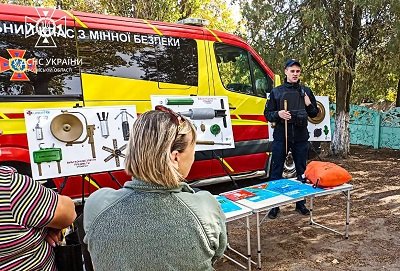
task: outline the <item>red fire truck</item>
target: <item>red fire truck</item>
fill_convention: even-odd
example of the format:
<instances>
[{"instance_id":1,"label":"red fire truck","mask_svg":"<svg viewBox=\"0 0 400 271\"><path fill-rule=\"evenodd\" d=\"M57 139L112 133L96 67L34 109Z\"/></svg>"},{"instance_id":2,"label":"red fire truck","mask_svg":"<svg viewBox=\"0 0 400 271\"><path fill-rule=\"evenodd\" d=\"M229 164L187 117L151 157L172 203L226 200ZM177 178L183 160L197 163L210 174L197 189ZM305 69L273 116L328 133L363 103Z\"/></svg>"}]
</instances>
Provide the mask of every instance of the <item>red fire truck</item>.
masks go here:
<instances>
[{"instance_id":1,"label":"red fire truck","mask_svg":"<svg viewBox=\"0 0 400 271\"><path fill-rule=\"evenodd\" d=\"M150 95L173 95L228 96L235 144L235 149L198 152L188 180L196 185L209 184L237 179L265 176L265 169L268 159L268 126L263 114L266 98L274 84L274 73L248 44L237 36L207 28L200 19L177 24L78 12L0 4L0 129L4 131L0 138L0 163L17 168L21 173L30 174L30 161L23 113L25 109L52 108L69 108L77 106L135 105L139 114L151 109ZM78 199L84 190L85 196L100 187L118 187L130 178L122 171L97 173L83 176L72 176L46 181L54 184L62 193Z\"/></svg>"}]
</instances>

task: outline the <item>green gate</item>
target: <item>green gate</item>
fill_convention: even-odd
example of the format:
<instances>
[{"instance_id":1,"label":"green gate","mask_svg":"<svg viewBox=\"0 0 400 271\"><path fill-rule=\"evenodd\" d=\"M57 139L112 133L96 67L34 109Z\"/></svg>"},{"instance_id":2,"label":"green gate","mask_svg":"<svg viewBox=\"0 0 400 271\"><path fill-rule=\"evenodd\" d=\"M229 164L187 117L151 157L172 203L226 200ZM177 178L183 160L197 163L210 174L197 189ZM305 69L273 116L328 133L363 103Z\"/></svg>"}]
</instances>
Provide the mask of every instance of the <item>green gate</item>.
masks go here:
<instances>
[{"instance_id":1,"label":"green gate","mask_svg":"<svg viewBox=\"0 0 400 271\"><path fill-rule=\"evenodd\" d=\"M364 107L363 106L351 105L350 110L350 140L351 144L356 144L370 146L377 148L383 148L400 149L400 107L397 107L385 112L381 112ZM333 134L335 127L335 104L330 104L331 128Z\"/></svg>"}]
</instances>

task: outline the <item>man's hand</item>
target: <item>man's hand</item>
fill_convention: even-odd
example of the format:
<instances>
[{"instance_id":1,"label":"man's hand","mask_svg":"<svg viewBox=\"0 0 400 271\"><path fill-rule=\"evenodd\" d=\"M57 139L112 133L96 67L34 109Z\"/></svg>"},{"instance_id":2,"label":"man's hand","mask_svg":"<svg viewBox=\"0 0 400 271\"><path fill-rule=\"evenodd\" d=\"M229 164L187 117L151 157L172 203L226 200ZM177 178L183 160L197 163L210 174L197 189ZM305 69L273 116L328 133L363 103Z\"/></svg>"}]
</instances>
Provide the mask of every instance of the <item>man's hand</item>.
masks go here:
<instances>
[{"instance_id":1,"label":"man's hand","mask_svg":"<svg viewBox=\"0 0 400 271\"><path fill-rule=\"evenodd\" d=\"M285 120L289 120L291 119L291 115L289 111L282 110L278 111L278 113L279 117Z\"/></svg>"},{"instance_id":2,"label":"man's hand","mask_svg":"<svg viewBox=\"0 0 400 271\"><path fill-rule=\"evenodd\" d=\"M45 240L53 247L54 247L62 240L61 235L61 230L52 228L48 228L48 232L46 237Z\"/></svg>"},{"instance_id":3,"label":"man's hand","mask_svg":"<svg viewBox=\"0 0 400 271\"><path fill-rule=\"evenodd\" d=\"M306 93L305 93L304 97L304 101L306 106L309 106L311 103L310 99Z\"/></svg>"}]
</instances>

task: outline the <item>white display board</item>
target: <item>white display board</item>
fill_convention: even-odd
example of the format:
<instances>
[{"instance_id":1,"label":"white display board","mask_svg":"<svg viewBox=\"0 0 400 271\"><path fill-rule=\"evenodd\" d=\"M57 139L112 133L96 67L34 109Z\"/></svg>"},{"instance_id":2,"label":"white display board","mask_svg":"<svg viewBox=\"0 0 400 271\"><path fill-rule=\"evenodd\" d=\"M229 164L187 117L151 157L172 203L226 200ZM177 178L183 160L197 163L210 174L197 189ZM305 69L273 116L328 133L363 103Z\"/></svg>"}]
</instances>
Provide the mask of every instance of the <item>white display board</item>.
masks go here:
<instances>
[{"instance_id":1,"label":"white display board","mask_svg":"<svg viewBox=\"0 0 400 271\"><path fill-rule=\"evenodd\" d=\"M329 100L329 96L315 96L319 108L321 112L321 119L316 120L318 123L308 121L308 126L307 126L310 138L309 137L309 141L331 141L331 132L330 119ZM273 128L269 124L269 140L272 141L273 139Z\"/></svg>"},{"instance_id":2,"label":"white display board","mask_svg":"<svg viewBox=\"0 0 400 271\"><path fill-rule=\"evenodd\" d=\"M158 105L162 105L190 119L196 128L197 142L195 150L197 151L235 148L231 121L227 96L168 96L152 95L151 98L152 110Z\"/></svg>"},{"instance_id":3,"label":"white display board","mask_svg":"<svg viewBox=\"0 0 400 271\"><path fill-rule=\"evenodd\" d=\"M24 111L32 171L32 175L35 180L58 177L116 170L124 168L125 153L129 137L129 131L137 117L136 106L117 106L105 107L95 107L51 109L28 109Z\"/></svg>"}]
</instances>

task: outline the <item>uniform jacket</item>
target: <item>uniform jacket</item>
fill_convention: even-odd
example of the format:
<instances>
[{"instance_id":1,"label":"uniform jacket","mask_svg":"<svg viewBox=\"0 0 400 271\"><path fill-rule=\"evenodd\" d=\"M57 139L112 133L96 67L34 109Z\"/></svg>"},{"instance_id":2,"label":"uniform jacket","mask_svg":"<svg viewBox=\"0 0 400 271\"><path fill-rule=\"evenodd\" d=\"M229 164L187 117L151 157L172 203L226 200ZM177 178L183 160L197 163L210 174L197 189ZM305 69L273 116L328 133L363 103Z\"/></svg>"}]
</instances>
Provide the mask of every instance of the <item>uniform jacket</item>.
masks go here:
<instances>
[{"instance_id":1,"label":"uniform jacket","mask_svg":"<svg viewBox=\"0 0 400 271\"><path fill-rule=\"evenodd\" d=\"M116 190L109 188L104 188L97 191L88 198L84 210L84 227L86 234L84 240L88 247L96 271L123 270L150 270L154 271L179 270L213 270L212 263L222 256L227 244L225 217L216 199L208 191L200 191L196 193L185 183L181 183L179 187L172 189L134 179L126 183L122 189Z\"/></svg>"},{"instance_id":2,"label":"uniform jacket","mask_svg":"<svg viewBox=\"0 0 400 271\"><path fill-rule=\"evenodd\" d=\"M278 116L278 111L282 110L282 97L285 91L297 91L300 95L300 99L304 100L304 93L307 94L310 99L311 103L309 106L305 106L305 110L308 116L312 118L317 116L318 110L315 97L309 87L303 86L298 83L289 83L285 80L284 84L272 89L264 111L264 115L269 122L275 122L276 125L274 131L273 136L274 140L281 141L285 141L285 130L284 125L285 121ZM288 139L290 142L307 141L309 137L307 126L297 126L293 123L288 122Z\"/></svg>"}]
</instances>

